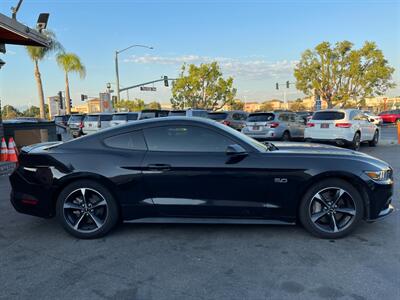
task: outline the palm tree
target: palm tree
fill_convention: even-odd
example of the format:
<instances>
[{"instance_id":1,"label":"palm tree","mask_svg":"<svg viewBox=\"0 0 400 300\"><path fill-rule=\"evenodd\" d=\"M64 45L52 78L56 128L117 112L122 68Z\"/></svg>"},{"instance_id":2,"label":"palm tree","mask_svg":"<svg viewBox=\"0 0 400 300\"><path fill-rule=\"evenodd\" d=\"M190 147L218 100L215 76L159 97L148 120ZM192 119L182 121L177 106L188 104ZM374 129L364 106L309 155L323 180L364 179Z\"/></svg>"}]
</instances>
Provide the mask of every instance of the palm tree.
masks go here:
<instances>
[{"instance_id":1,"label":"palm tree","mask_svg":"<svg viewBox=\"0 0 400 300\"><path fill-rule=\"evenodd\" d=\"M65 73L65 82L66 86L65 91L66 97L65 95L66 110L66 114L70 114L71 110L70 101L70 94L68 74L69 73L71 72L78 73L82 79L86 76L86 69L77 55L72 53L60 53L57 57L57 62L59 66L59 67L63 69Z\"/></svg>"},{"instance_id":2,"label":"palm tree","mask_svg":"<svg viewBox=\"0 0 400 300\"><path fill-rule=\"evenodd\" d=\"M39 61L43 60L46 56L53 52L58 51L62 49L62 45L57 41L54 33L47 30L42 32L50 40L50 44L48 48L43 47L39 47L29 46L26 47L28 55L34 63L34 73L37 85L38 90L40 113L40 118L46 118L45 107L45 101L42 82L41 75L39 68Z\"/></svg>"}]
</instances>

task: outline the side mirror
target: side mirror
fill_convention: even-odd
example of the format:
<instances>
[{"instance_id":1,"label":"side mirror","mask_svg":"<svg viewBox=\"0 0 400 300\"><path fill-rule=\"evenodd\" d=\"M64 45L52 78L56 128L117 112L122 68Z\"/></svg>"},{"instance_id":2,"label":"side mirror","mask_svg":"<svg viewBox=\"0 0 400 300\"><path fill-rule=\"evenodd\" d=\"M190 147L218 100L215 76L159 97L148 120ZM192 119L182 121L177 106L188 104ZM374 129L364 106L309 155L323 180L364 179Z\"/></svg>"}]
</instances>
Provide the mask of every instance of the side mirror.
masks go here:
<instances>
[{"instance_id":1,"label":"side mirror","mask_svg":"<svg viewBox=\"0 0 400 300\"><path fill-rule=\"evenodd\" d=\"M246 150L241 146L237 144L233 144L228 146L227 145L226 151L226 155L231 156L241 156L246 155L248 154Z\"/></svg>"}]
</instances>

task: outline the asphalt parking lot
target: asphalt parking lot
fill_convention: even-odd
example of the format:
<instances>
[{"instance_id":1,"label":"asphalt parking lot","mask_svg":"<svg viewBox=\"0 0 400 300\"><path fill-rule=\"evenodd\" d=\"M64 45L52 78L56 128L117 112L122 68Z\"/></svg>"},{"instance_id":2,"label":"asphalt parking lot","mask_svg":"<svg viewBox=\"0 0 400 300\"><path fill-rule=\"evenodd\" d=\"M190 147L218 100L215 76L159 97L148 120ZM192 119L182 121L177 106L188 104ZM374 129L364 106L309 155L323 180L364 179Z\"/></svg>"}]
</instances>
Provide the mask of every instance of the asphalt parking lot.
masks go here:
<instances>
[{"instance_id":1,"label":"asphalt parking lot","mask_svg":"<svg viewBox=\"0 0 400 300\"><path fill-rule=\"evenodd\" d=\"M394 201L397 211L386 219L372 224L363 223L350 237L333 241L314 238L299 226L235 225L177 225L125 224L120 226L107 237L96 240L78 240L65 233L55 220L45 220L16 213L9 203L10 188L7 176L1 176L0 181L0 299L316 299L400 299L400 195L400 189L396 185ZM365 146L360 150L390 162L395 170L395 180L400 183L400 145L385 145L372 148Z\"/></svg>"}]
</instances>

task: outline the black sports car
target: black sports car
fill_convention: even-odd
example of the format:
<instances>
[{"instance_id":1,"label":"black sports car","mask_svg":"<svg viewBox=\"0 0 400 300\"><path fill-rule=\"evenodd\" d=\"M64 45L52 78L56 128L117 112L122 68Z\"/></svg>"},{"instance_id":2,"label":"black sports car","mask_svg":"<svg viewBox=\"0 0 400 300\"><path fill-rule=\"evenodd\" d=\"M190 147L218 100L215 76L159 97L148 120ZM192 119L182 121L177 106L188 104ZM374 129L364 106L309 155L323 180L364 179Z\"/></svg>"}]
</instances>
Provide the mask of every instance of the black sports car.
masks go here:
<instances>
[{"instance_id":1,"label":"black sports car","mask_svg":"<svg viewBox=\"0 0 400 300\"><path fill-rule=\"evenodd\" d=\"M11 202L19 212L47 218L56 216L67 231L78 238L95 238L105 235L121 220L127 222L171 222L293 224L299 221L310 233L323 238L336 238L343 237L355 228L361 220L372 221L382 218L393 211L391 204L393 181L392 169L387 163L365 154L335 147L312 144L262 144L228 127L207 119L172 117L138 121L109 129L65 143L39 144L23 148L19 158L19 165L10 177L12 187Z\"/></svg>"}]
</instances>

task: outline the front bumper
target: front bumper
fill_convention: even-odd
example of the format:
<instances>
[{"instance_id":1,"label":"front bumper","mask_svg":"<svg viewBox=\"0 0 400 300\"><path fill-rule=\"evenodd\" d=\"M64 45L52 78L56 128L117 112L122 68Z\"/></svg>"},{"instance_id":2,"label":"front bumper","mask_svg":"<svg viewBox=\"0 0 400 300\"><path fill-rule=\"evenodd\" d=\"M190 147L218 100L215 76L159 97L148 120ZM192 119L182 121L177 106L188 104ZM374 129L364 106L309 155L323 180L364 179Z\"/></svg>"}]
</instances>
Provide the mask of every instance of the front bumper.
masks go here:
<instances>
[{"instance_id":1,"label":"front bumper","mask_svg":"<svg viewBox=\"0 0 400 300\"><path fill-rule=\"evenodd\" d=\"M370 181L368 185L369 185L368 201L367 206L366 221L371 222L384 218L390 214L394 212L394 206L392 205L393 195L393 181L387 184L382 184Z\"/></svg>"}]
</instances>

